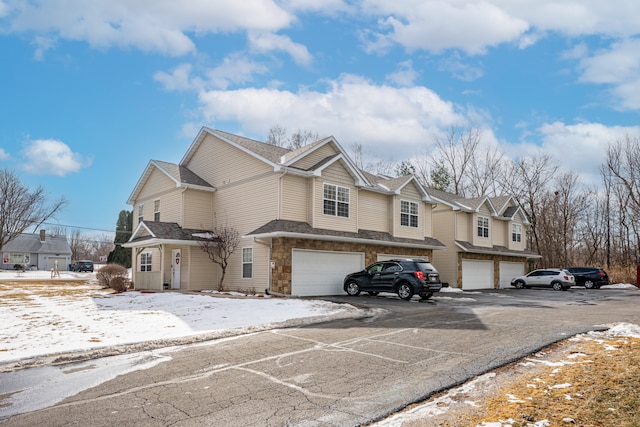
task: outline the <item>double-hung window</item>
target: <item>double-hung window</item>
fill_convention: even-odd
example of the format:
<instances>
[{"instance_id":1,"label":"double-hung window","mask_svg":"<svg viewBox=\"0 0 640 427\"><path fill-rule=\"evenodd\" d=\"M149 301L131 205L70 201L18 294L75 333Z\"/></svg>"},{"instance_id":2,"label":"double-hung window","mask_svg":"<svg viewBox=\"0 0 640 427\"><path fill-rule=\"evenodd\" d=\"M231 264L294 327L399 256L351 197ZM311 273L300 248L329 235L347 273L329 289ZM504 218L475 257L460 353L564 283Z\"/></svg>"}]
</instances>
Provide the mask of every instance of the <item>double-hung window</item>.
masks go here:
<instances>
[{"instance_id":1,"label":"double-hung window","mask_svg":"<svg viewBox=\"0 0 640 427\"><path fill-rule=\"evenodd\" d=\"M406 201L400 201L401 212L400 217L402 227L403 226L414 227L418 227L418 204L414 202Z\"/></svg>"},{"instance_id":2,"label":"double-hung window","mask_svg":"<svg viewBox=\"0 0 640 427\"><path fill-rule=\"evenodd\" d=\"M138 223L141 223L143 220L143 218L144 204L140 203L139 205L138 203Z\"/></svg>"},{"instance_id":3,"label":"double-hung window","mask_svg":"<svg viewBox=\"0 0 640 427\"><path fill-rule=\"evenodd\" d=\"M242 278L252 278L253 262L253 248L249 247L250 248L242 248Z\"/></svg>"},{"instance_id":4,"label":"double-hung window","mask_svg":"<svg viewBox=\"0 0 640 427\"><path fill-rule=\"evenodd\" d=\"M159 222L160 220L160 201L159 199L154 201L154 221Z\"/></svg>"},{"instance_id":5,"label":"double-hung window","mask_svg":"<svg viewBox=\"0 0 640 427\"><path fill-rule=\"evenodd\" d=\"M489 218L479 216L477 222L477 235L480 237L485 237L485 238L489 237Z\"/></svg>"},{"instance_id":6,"label":"double-hung window","mask_svg":"<svg viewBox=\"0 0 640 427\"><path fill-rule=\"evenodd\" d=\"M520 243L522 240L522 225L520 224L512 224L512 242Z\"/></svg>"},{"instance_id":7,"label":"double-hung window","mask_svg":"<svg viewBox=\"0 0 640 427\"><path fill-rule=\"evenodd\" d=\"M324 184L323 195L323 213L326 215L330 215L342 217L349 217L349 188L328 184Z\"/></svg>"},{"instance_id":8,"label":"double-hung window","mask_svg":"<svg viewBox=\"0 0 640 427\"><path fill-rule=\"evenodd\" d=\"M150 252L144 252L140 254L140 270L141 272L148 271L152 271L152 253Z\"/></svg>"}]
</instances>

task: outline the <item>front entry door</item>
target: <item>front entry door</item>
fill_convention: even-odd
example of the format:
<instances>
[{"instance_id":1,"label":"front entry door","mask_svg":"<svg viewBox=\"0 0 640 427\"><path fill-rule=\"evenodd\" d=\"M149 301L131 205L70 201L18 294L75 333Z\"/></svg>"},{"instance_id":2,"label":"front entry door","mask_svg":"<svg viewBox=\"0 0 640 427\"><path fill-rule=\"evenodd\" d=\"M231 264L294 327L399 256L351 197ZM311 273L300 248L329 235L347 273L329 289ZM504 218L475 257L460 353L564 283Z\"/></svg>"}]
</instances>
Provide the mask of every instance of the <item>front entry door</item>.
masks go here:
<instances>
[{"instance_id":1,"label":"front entry door","mask_svg":"<svg viewBox=\"0 0 640 427\"><path fill-rule=\"evenodd\" d=\"M181 256L181 249L172 249L172 257L171 280L171 289L180 289L180 278Z\"/></svg>"}]
</instances>

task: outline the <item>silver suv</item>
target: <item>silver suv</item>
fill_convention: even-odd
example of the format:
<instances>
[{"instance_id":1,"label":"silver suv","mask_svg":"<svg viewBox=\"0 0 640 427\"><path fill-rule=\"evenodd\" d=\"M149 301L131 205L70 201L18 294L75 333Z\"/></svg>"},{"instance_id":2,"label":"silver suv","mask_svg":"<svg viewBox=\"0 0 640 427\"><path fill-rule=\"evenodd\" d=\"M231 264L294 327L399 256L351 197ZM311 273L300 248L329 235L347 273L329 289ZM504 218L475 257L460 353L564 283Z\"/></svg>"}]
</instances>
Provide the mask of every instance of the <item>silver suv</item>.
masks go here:
<instances>
[{"instance_id":1,"label":"silver suv","mask_svg":"<svg viewBox=\"0 0 640 427\"><path fill-rule=\"evenodd\" d=\"M563 290L565 291L575 284L575 278L571 273L564 269L550 269L539 269L531 272L524 276L520 276L513 279L512 278L511 285L519 289L535 287L549 287L555 290Z\"/></svg>"}]
</instances>

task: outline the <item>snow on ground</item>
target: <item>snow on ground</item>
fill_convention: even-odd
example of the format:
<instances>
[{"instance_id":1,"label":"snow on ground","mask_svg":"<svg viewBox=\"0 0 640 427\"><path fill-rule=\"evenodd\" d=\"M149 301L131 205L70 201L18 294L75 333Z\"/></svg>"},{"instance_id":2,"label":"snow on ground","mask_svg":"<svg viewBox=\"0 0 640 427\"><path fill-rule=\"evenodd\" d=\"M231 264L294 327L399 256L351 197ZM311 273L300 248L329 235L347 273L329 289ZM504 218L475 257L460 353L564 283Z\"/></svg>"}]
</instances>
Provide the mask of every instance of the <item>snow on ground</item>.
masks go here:
<instances>
[{"instance_id":1,"label":"snow on ground","mask_svg":"<svg viewBox=\"0 0 640 427\"><path fill-rule=\"evenodd\" d=\"M0 272L0 322L3 326L0 332L0 364L62 353L90 351L101 348L154 341L163 341L167 344L186 343L221 336L229 336L229 330L239 333L264 329L275 324L288 325L295 320L296 324L321 320L361 316L365 312L350 305L323 301L254 296L241 298L213 293L149 293L133 291L117 294L110 289L104 290L95 284L71 280L94 277L88 273L61 272L61 278L53 285L32 283L34 279L50 278L49 272ZM16 279L23 280L24 286L3 284Z\"/></svg>"}]
</instances>

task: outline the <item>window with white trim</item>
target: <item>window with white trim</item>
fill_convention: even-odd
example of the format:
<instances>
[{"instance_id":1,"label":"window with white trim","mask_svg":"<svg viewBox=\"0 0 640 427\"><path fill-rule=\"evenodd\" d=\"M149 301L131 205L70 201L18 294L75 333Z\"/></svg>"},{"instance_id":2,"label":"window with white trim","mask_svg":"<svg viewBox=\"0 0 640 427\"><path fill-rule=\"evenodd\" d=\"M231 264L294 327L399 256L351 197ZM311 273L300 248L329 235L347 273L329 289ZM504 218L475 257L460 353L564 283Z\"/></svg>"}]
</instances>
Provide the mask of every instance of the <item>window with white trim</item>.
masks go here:
<instances>
[{"instance_id":1,"label":"window with white trim","mask_svg":"<svg viewBox=\"0 0 640 427\"><path fill-rule=\"evenodd\" d=\"M242 278L252 278L253 262L253 248L249 247L242 249Z\"/></svg>"},{"instance_id":2,"label":"window with white trim","mask_svg":"<svg viewBox=\"0 0 640 427\"><path fill-rule=\"evenodd\" d=\"M326 215L330 215L349 218L349 188L328 184L324 184L323 193L323 213Z\"/></svg>"},{"instance_id":3,"label":"window with white trim","mask_svg":"<svg viewBox=\"0 0 640 427\"><path fill-rule=\"evenodd\" d=\"M522 225L520 224L512 224L512 242L520 243L522 240Z\"/></svg>"},{"instance_id":4,"label":"window with white trim","mask_svg":"<svg viewBox=\"0 0 640 427\"><path fill-rule=\"evenodd\" d=\"M485 238L489 237L489 218L479 216L477 222L477 235L480 237L485 237Z\"/></svg>"},{"instance_id":5,"label":"window with white trim","mask_svg":"<svg viewBox=\"0 0 640 427\"><path fill-rule=\"evenodd\" d=\"M143 218L144 204L140 203L139 205L138 203L138 223L141 223L143 220Z\"/></svg>"},{"instance_id":6,"label":"window with white trim","mask_svg":"<svg viewBox=\"0 0 640 427\"><path fill-rule=\"evenodd\" d=\"M400 205L401 209L401 213L400 218L402 226L414 227L418 228L418 204L414 202L407 201L401 200Z\"/></svg>"},{"instance_id":7,"label":"window with white trim","mask_svg":"<svg viewBox=\"0 0 640 427\"><path fill-rule=\"evenodd\" d=\"M152 271L152 253L150 252L144 252L140 254L140 270L141 272L148 271Z\"/></svg>"},{"instance_id":8,"label":"window with white trim","mask_svg":"<svg viewBox=\"0 0 640 427\"><path fill-rule=\"evenodd\" d=\"M158 199L156 200L154 200L154 221L159 222L160 220L160 200Z\"/></svg>"}]
</instances>

